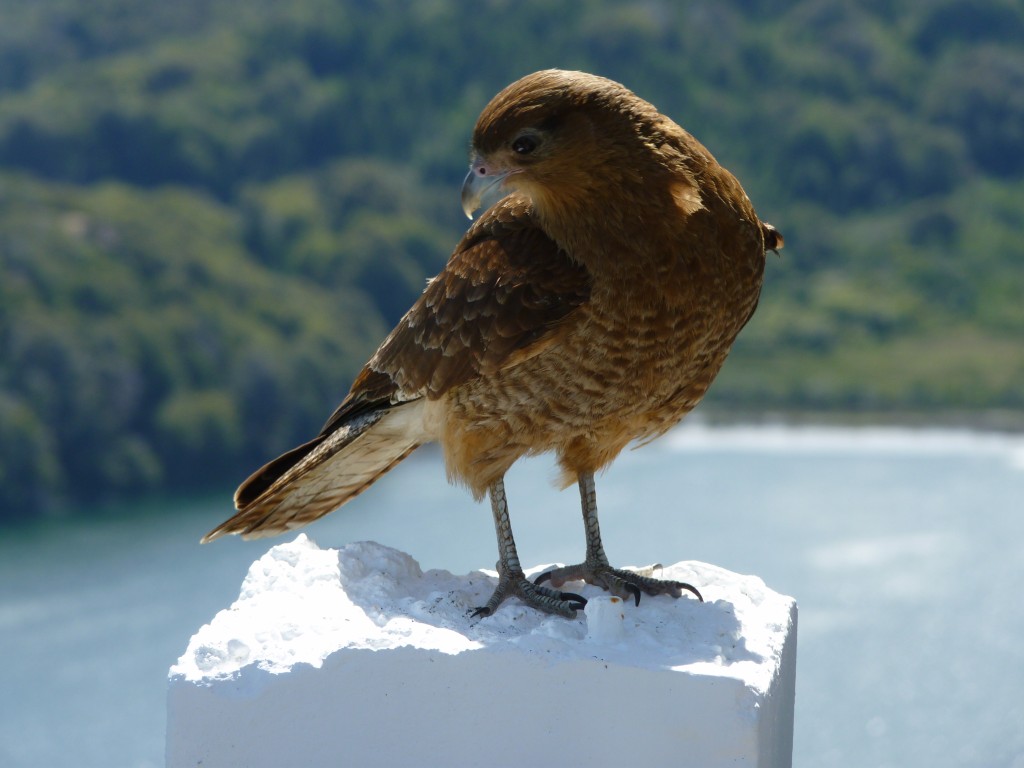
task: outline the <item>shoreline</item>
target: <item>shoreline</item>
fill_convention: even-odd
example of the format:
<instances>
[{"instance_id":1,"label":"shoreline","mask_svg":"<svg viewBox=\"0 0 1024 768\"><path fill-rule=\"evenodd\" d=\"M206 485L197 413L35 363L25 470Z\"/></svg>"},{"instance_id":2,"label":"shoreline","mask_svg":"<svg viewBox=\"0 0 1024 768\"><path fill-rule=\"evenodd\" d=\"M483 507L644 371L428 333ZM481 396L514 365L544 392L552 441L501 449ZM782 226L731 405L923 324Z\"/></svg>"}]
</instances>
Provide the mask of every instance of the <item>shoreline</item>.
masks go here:
<instances>
[{"instance_id":1,"label":"shoreline","mask_svg":"<svg viewBox=\"0 0 1024 768\"><path fill-rule=\"evenodd\" d=\"M1024 411L1003 410L926 412L920 411L882 411L862 412L772 409L763 411L740 409L728 411L720 407L701 405L662 437L655 444L675 434L704 430L748 428L752 430L811 430L815 428L858 431L883 430L905 430L911 432L959 432L1010 439L1024 438ZM134 519L162 514L168 498L185 499L194 506L207 505L216 506L219 499L227 510L237 477L227 482L195 487L160 490L139 494L116 494L87 502L64 499L46 509L32 512L23 509L20 514L0 518L0 532L25 531L53 525L62 525L73 520L105 520ZM425 444L406 461L440 456L440 448L435 444ZM91 511L82 515L83 508Z\"/></svg>"},{"instance_id":2,"label":"shoreline","mask_svg":"<svg viewBox=\"0 0 1024 768\"><path fill-rule=\"evenodd\" d=\"M775 409L757 410L738 409L728 410L719 406L701 406L680 423L683 428L688 424L710 427L738 426L763 427L808 427L813 426L845 428L959 429L980 432L1016 435L1024 433L1024 410L994 409L981 411L955 410L934 412L906 410L881 411L840 411Z\"/></svg>"}]
</instances>

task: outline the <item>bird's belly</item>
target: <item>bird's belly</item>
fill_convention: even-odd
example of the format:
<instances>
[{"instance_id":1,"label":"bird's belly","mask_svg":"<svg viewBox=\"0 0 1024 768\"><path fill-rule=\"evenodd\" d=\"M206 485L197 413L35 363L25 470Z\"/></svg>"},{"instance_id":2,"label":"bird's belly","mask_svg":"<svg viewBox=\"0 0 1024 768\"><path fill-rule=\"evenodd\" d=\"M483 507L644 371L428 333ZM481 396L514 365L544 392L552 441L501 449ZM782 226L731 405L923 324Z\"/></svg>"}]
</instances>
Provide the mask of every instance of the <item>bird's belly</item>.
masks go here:
<instances>
[{"instance_id":1,"label":"bird's belly","mask_svg":"<svg viewBox=\"0 0 1024 768\"><path fill-rule=\"evenodd\" d=\"M724 361L738 328L719 328L712 320L714 314L695 311L637 311L629 315L602 313L589 308L556 344L533 357L494 376L471 381L449 393L447 427L442 438L450 472L478 491L498 477L521 455L556 451L567 471L594 471L610 462L630 441L657 436L671 427L699 402Z\"/></svg>"}]
</instances>

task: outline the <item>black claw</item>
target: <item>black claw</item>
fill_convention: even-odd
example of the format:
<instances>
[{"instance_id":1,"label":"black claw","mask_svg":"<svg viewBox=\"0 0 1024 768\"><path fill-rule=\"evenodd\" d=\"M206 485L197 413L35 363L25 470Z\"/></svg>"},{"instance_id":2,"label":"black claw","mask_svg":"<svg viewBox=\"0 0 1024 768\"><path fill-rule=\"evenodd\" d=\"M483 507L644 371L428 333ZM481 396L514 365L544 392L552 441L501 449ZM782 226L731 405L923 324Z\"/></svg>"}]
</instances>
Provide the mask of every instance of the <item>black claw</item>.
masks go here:
<instances>
[{"instance_id":1,"label":"black claw","mask_svg":"<svg viewBox=\"0 0 1024 768\"><path fill-rule=\"evenodd\" d=\"M571 604L575 610L580 610L584 609L587 603L586 599L580 595L573 593L562 592L564 593L560 593L560 599Z\"/></svg>"},{"instance_id":2,"label":"black claw","mask_svg":"<svg viewBox=\"0 0 1024 768\"><path fill-rule=\"evenodd\" d=\"M536 585L539 585L551 579L552 571L549 571L543 573L536 577L533 583Z\"/></svg>"},{"instance_id":3,"label":"black claw","mask_svg":"<svg viewBox=\"0 0 1024 768\"><path fill-rule=\"evenodd\" d=\"M696 596L699 601L703 603L704 600L700 592L693 586L687 583L679 583L680 588L687 590Z\"/></svg>"},{"instance_id":4,"label":"black claw","mask_svg":"<svg viewBox=\"0 0 1024 768\"><path fill-rule=\"evenodd\" d=\"M482 618L491 615L491 611L487 606L483 606L475 609L470 612L470 618L476 619L477 618Z\"/></svg>"},{"instance_id":5,"label":"black claw","mask_svg":"<svg viewBox=\"0 0 1024 768\"><path fill-rule=\"evenodd\" d=\"M635 605L639 606L640 601L641 597L641 592L640 588L633 584L627 583L626 586L629 591L634 595L635 601Z\"/></svg>"}]
</instances>

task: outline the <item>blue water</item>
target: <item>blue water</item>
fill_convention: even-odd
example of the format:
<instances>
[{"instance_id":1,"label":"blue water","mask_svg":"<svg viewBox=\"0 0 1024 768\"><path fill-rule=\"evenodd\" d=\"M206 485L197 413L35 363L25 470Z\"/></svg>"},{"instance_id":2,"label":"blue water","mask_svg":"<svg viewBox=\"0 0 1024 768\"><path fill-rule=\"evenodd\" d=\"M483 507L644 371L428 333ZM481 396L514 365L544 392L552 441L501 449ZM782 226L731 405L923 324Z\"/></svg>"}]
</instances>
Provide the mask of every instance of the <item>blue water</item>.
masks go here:
<instances>
[{"instance_id":1,"label":"blue water","mask_svg":"<svg viewBox=\"0 0 1024 768\"><path fill-rule=\"evenodd\" d=\"M805 768L824 766L1024 766L1024 439L963 433L854 430L706 429L690 427L624 456L597 483L606 550L618 565L698 559L762 577L774 589L797 597L800 609L795 765ZM163 764L166 673L196 629L234 599L249 563L274 543L227 540L200 547L197 539L230 512L229 489L215 499L152 505L138 510L112 509L88 523L68 520L0 532L0 766L155 767ZM406 550L424 565L459 572L493 565L495 548L489 510L445 483L438 455L422 451L349 506L306 530L323 547L369 538ZM577 561L583 550L576 491L555 492L551 462L535 459L515 468L507 481L512 517L523 562Z\"/></svg>"}]
</instances>

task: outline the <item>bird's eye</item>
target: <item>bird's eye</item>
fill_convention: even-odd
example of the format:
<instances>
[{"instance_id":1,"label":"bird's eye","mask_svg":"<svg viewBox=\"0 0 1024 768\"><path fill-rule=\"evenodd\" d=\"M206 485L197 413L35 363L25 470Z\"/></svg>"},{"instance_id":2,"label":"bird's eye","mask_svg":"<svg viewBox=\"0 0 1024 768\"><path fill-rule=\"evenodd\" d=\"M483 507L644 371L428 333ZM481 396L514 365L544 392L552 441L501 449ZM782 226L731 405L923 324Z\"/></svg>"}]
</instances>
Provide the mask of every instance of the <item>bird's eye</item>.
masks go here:
<instances>
[{"instance_id":1,"label":"bird's eye","mask_svg":"<svg viewBox=\"0 0 1024 768\"><path fill-rule=\"evenodd\" d=\"M531 153L537 148L539 141L534 137L530 135L522 135L513 142L512 147L513 151L520 155L527 155Z\"/></svg>"}]
</instances>

